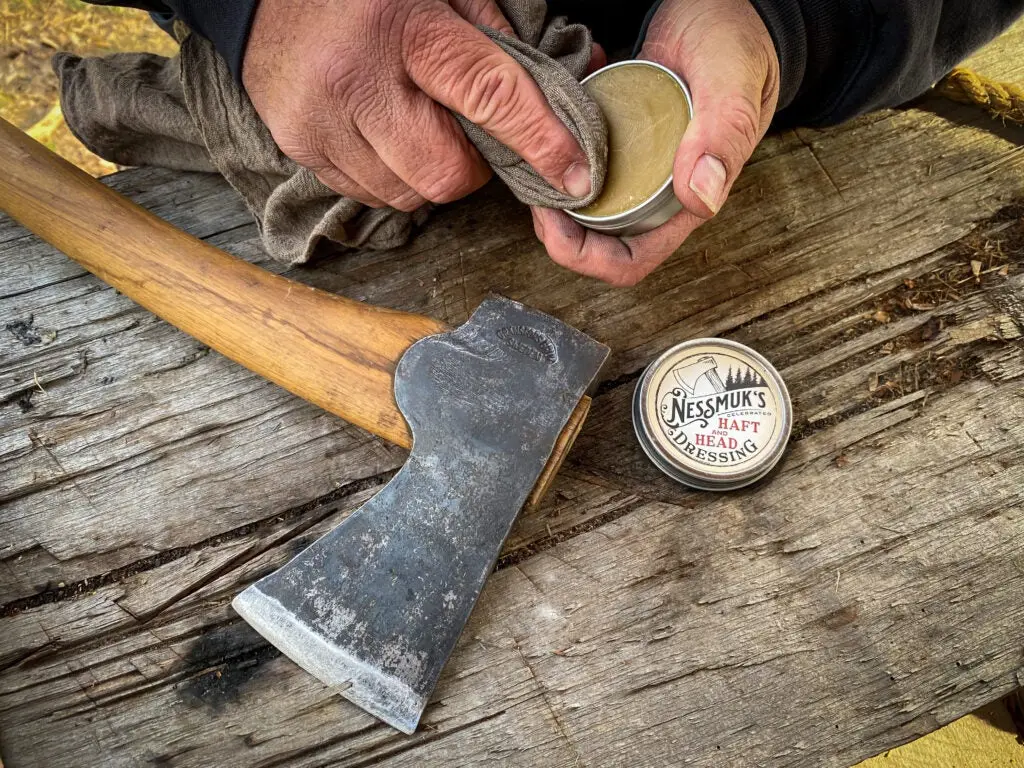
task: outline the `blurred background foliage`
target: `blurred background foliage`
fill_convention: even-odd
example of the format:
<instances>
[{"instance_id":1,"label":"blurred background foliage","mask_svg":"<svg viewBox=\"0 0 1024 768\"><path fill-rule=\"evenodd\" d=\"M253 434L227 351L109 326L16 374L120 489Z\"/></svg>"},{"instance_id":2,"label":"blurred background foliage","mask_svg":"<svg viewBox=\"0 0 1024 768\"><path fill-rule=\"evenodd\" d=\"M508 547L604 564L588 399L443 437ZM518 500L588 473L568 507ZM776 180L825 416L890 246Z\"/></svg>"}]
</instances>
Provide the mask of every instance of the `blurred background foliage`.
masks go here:
<instances>
[{"instance_id":1,"label":"blurred background foliage","mask_svg":"<svg viewBox=\"0 0 1024 768\"><path fill-rule=\"evenodd\" d=\"M82 55L102 55L116 52L141 51L173 55L177 47L174 41L150 20L146 13L132 9L89 5L79 0L0 0L0 115L83 169L96 176L113 172L118 168L89 152L69 131L61 115L57 81L50 65L51 56L58 51L69 51Z\"/></svg>"}]
</instances>

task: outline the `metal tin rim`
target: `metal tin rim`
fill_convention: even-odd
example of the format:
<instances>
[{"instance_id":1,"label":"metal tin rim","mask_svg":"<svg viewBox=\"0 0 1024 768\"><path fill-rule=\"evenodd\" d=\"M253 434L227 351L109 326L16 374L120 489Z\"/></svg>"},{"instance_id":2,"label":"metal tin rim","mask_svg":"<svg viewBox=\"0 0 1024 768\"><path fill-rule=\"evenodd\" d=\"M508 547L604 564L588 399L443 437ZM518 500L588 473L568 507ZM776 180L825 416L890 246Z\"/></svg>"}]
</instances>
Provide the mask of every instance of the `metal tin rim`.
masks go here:
<instances>
[{"instance_id":1,"label":"metal tin rim","mask_svg":"<svg viewBox=\"0 0 1024 768\"><path fill-rule=\"evenodd\" d=\"M675 177L671 172L666 181L651 195L643 201L623 212L607 216L590 216L571 210L565 210L571 217L583 224L592 225L603 225L613 228L628 226L643 218L645 213L660 207L666 192L674 196L673 182ZM689 118L692 122L694 116L691 94L686 84L679 75L658 62L642 59L630 59L608 65L592 73L581 81L581 85L585 85L591 79L609 70L623 66L640 64L658 69L670 76L682 90Z\"/></svg>"},{"instance_id":2,"label":"metal tin rim","mask_svg":"<svg viewBox=\"0 0 1024 768\"><path fill-rule=\"evenodd\" d=\"M758 352L740 343L720 338L697 338L674 346L667 350L646 368L635 388L632 407L633 425L639 443L648 457L661 471L681 483L701 490L716 491L738 489L754 483L769 473L778 463L784 453L792 428L792 407L788 390L781 376L772 364ZM643 404L646 399L653 374L672 356L696 346L718 346L750 357L764 369L778 393L781 410L780 427L774 443L767 452L763 461L752 468L730 474L724 473L712 476L680 462L664 451L649 435L655 425L649 424Z\"/></svg>"}]
</instances>

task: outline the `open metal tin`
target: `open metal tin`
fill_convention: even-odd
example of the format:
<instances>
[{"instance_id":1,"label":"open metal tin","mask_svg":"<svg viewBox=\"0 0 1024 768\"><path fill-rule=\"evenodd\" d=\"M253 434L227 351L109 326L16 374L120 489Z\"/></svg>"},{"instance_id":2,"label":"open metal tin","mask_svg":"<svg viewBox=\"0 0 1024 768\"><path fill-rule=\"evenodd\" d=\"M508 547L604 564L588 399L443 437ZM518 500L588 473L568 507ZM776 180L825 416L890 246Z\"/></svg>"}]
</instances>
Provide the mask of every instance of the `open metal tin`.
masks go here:
<instances>
[{"instance_id":1,"label":"open metal tin","mask_svg":"<svg viewBox=\"0 0 1024 768\"><path fill-rule=\"evenodd\" d=\"M638 235L660 226L681 210L682 206L674 192L671 160L683 132L693 116L692 100L687 86L679 76L663 65L648 60L626 60L609 65L591 74L581 83L601 108L609 125L609 168L604 190L595 202L578 210L566 210L568 215L589 229L616 236ZM609 210L610 194L621 200L620 189L627 177L631 180L638 163L652 163L647 176L642 178L643 193L627 196L628 206ZM621 78L628 74L635 76L631 87L621 87L611 78ZM658 98L655 89L662 95L667 93L671 98ZM638 197L640 202L634 202L630 197ZM608 87L598 88L603 83Z\"/></svg>"},{"instance_id":2,"label":"open metal tin","mask_svg":"<svg viewBox=\"0 0 1024 768\"><path fill-rule=\"evenodd\" d=\"M733 490L753 483L767 475L780 459L786 447L792 427L792 407L787 389L779 373L764 357L744 345L724 339L706 338L686 342L669 349L649 366L639 380L633 399L633 422L637 437L647 456L663 472L683 484L703 490Z\"/></svg>"}]
</instances>

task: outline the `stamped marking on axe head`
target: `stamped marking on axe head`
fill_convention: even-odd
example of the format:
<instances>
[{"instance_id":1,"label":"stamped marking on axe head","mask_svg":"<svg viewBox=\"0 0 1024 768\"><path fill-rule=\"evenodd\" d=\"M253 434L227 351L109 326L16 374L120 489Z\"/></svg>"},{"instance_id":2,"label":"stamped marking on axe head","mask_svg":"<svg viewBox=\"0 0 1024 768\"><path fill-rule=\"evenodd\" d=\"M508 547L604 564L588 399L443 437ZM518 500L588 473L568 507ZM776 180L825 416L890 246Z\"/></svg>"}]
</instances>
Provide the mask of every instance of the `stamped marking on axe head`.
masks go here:
<instances>
[{"instance_id":1,"label":"stamped marking on axe head","mask_svg":"<svg viewBox=\"0 0 1024 768\"><path fill-rule=\"evenodd\" d=\"M415 439L406 464L374 498L276 572L261 579L236 597L232 605L253 627L300 666L367 711L404 732L412 734L516 518L550 456L563 427L607 358L607 347L554 318L507 299L488 298L460 328L415 342L402 357L395 375L395 396Z\"/></svg>"}]
</instances>

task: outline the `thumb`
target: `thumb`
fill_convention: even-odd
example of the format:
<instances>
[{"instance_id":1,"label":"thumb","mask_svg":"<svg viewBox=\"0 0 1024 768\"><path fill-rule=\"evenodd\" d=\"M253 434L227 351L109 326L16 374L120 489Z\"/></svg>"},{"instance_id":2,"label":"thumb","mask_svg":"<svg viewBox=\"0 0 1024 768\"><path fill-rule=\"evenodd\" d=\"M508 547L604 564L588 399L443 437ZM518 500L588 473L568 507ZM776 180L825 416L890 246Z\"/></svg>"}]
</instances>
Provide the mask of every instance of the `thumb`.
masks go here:
<instances>
[{"instance_id":1,"label":"thumb","mask_svg":"<svg viewBox=\"0 0 1024 768\"><path fill-rule=\"evenodd\" d=\"M725 0L718 3L717 13L687 12L699 4L669 3L658 12L666 11L666 18L653 20L644 53L680 73L686 79L692 96L694 117L684 134L674 159L673 170L675 193L688 211L702 218L713 216L720 209L742 168L767 130L773 116L778 94L778 64L773 43L761 19L746 0L735 3Z\"/></svg>"}]
</instances>

